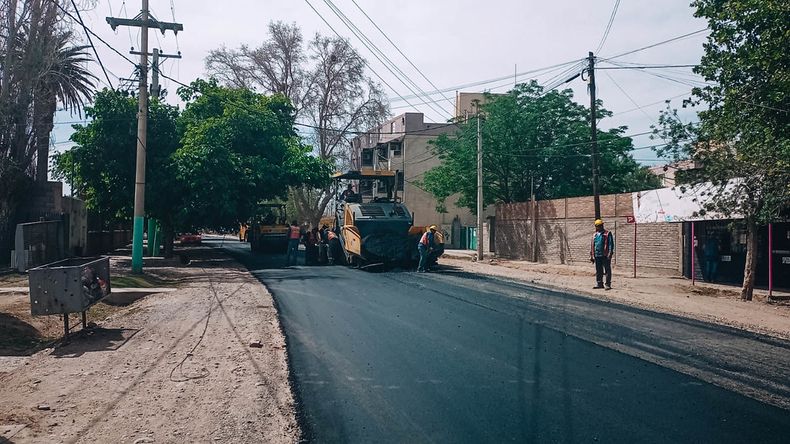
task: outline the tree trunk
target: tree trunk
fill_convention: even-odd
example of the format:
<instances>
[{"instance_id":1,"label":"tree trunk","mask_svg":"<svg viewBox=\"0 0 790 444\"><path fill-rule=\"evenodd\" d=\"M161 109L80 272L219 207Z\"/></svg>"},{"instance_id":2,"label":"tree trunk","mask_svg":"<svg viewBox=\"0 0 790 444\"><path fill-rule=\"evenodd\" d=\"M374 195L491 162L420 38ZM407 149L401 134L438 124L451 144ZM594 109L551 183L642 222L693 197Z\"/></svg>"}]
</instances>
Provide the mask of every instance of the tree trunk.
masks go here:
<instances>
[{"instance_id":1,"label":"tree trunk","mask_svg":"<svg viewBox=\"0 0 790 444\"><path fill-rule=\"evenodd\" d=\"M754 286L757 257L757 234L758 226L754 220L747 220L747 249L744 270L744 277L741 294L741 299L745 301L751 301L752 299Z\"/></svg>"},{"instance_id":2,"label":"tree trunk","mask_svg":"<svg viewBox=\"0 0 790 444\"><path fill-rule=\"evenodd\" d=\"M174 241L174 230L171 224L163 222L162 226L163 252L165 258L173 258Z\"/></svg>"},{"instance_id":3,"label":"tree trunk","mask_svg":"<svg viewBox=\"0 0 790 444\"><path fill-rule=\"evenodd\" d=\"M55 96L43 90L39 90L34 102L33 123L34 132L35 136L34 140L37 159L36 174L36 181L42 183L48 181L50 135L54 126L54 113L56 112L57 104Z\"/></svg>"},{"instance_id":4,"label":"tree trunk","mask_svg":"<svg viewBox=\"0 0 790 444\"><path fill-rule=\"evenodd\" d=\"M0 255L0 265L10 264L10 252L13 248L14 226L15 213L14 208L15 207L14 203L3 197L0 197Z\"/></svg>"}]
</instances>

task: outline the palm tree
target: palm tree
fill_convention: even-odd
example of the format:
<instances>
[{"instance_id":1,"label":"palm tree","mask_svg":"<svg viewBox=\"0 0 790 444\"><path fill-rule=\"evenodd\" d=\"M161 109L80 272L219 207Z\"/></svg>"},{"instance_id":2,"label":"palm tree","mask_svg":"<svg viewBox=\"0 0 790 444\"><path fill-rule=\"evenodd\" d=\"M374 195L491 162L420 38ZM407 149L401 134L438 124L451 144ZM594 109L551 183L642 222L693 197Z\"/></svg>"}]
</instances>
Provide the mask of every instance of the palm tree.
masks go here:
<instances>
[{"instance_id":1,"label":"palm tree","mask_svg":"<svg viewBox=\"0 0 790 444\"><path fill-rule=\"evenodd\" d=\"M49 58L43 70L35 87L33 114L34 143L37 157L36 180L45 183L48 179L48 166L50 135L54 126L54 117L58 103L62 104L66 109L79 111L86 101L90 100L95 84L96 77L86 68L86 64L93 60L86 51L90 46L71 46L72 34L68 32L61 32L52 36L52 41L48 48Z\"/></svg>"}]
</instances>

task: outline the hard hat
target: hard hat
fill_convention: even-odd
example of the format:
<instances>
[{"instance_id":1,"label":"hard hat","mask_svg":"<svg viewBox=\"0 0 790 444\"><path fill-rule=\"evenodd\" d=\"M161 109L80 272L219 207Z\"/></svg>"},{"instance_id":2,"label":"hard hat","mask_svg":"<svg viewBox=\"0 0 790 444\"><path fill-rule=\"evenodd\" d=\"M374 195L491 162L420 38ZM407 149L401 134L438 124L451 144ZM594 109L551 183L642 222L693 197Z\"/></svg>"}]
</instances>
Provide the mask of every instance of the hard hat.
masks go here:
<instances>
[{"instance_id":1,"label":"hard hat","mask_svg":"<svg viewBox=\"0 0 790 444\"><path fill-rule=\"evenodd\" d=\"M594 223L595 226L599 226L603 225L603 221L600 219L596 219Z\"/></svg>"},{"instance_id":2,"label":"hard hat","mask_svg":"<svg viewBox=\"0 0 790 444\"><path fill-rule=\"evenodd\" d=\"M430 230L436 231L437 229L438 228L434 225L432 225L429 227L429 231Z\"/></svg>"}]
</instances>

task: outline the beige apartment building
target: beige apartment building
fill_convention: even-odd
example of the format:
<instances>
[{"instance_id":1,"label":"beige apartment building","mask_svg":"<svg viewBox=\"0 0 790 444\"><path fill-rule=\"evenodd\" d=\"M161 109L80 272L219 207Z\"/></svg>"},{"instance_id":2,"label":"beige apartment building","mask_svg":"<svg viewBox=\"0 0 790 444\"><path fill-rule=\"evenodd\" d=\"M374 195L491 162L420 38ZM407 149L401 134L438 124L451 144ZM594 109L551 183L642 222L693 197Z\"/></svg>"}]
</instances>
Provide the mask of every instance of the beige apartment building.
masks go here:
<instances>
[{"instance_id":1,"label":"beige apartment building","mask_svg":"<svg viewBox=\"0 0 790 444\"><path fill-rule=\"evenodd\" d=\"M434 196L420 188L416 182L422 178L425 172L440 164L440 159L431 152L429 142L441 134L452 134L457 130L457 126L449 123L435 123L425 122L423 114L409 112L390 119L378 127L370 129L368 133L360 135L352 140L352 169L370 168L391 170L397 172L397 182L398 194L414 216L415 225L441 224L443 230L448 233L456 232L461 227L475 226L476 218L469 210L456 206L457 196L448 198L445 207L446 212L440 213L437 209L437 202ZM371 195L374 191L375 184L360 184L360 194Z\"/></svg>"}]
</instances>

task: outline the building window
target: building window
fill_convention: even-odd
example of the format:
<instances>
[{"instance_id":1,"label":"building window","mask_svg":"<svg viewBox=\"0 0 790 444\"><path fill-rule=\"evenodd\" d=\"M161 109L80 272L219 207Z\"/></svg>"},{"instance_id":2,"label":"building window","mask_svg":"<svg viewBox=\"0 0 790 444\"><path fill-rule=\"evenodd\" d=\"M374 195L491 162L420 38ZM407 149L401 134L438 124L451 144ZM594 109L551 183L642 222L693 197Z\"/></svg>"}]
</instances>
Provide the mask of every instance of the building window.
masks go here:
<instances>
[{"instance_id":1,"label":"building window","mask_svg":"<svg viewBox=\"0 0 790 444\"><path fill-rule=\"evenodd\" d=\"M402 155L402 144L398 142L399 143L391 143L390 145L392 153L392 156L397 157Z\"/></svg>"},{"instance_id":2,"label":"building window","mask_svg":"<svg viewBox=\"0 0 790 444\"><path fill-rule=\"evenodd\" d=\"M379 159L386 161L388 158L388 153L389 155L387 143L382 145L378 146L378 153Z\"/></svg>"},{"instance_id":3,"label":"building window","mask_svg":"<svg viewBox=\"0 0 790 444\"><path fill-rule=\"evenodd\" d=\"M397 175L397 191L403 191L404 189L405 181L404 172L398 170Z\"/></svg>"},{"instance_id":4,"label":"building window","mask_svg":"<svg viewBox=\"0 0 790 444\"><path fill-rule=\"evenodd\" d=\"M392 134L394 131L394 122L390 122L390 133Z\"/></svg>"},{"instance_id":5,"label":"building window","mask_svg":"<svg viewBox=\"0 0 790 444\"><path fill-rule=\"evenodd\" d=\"M373 167L374 164L373 159L373 150L371 149L363 149L362 152L362 167Z\"/></svg>"}]
</instances>

